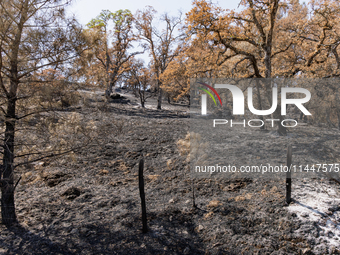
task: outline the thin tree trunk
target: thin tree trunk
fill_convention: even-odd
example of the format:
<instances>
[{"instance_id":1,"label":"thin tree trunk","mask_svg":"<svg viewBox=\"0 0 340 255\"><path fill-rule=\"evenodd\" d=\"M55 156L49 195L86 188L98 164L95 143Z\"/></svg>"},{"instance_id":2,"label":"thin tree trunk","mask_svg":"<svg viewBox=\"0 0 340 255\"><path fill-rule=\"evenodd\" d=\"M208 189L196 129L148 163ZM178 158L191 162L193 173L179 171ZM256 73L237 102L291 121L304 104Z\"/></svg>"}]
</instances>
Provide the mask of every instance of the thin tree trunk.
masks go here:
<instances>
[{"instance_id":1,"label":"thin tree trunk","mask_svg":"<svg viewBox=\"0 0 340 255\"><path fill-rule=\"evenodd\" d=\"M107 36L106 25L105 28L105 42L106 60L106 71L107 85L106 96L108 101L110 99L110 95L112 92L111 82L110 71L109 73L110 67L110 58L108 50Z\"/></svg>"},{"instance_id":2,"label":"thin tree trunk","mask_svg":"<svg viewBox=\"0 0 340 255\"><path fill-rule=\"evenodd\" d=\"M272 72L271 63L271 45L267 45L266 49L265 50L265 55L264 59L265 67L266 68L265 71L265 77L267 78L271 78L271 70Z\"/></svg>"},{"instance_id":3,"label":"thin tree trunk","mask_svg":"<svg viewBox=\"0 0 340 255\"><path fill-rule=\"evenodd\" d=\"M281 106L279 105L278 104L277 108L274 113L274 118L278 118L280 120L278 124L278 133L283 136L286 136L287 135L287 131L286 127L283 126L281 122L284 120L283 116L281 114Z\"/></svg>"},{"instance_id":4,"label":"thin tree trunk","mask_svg":"<svg viewBox=\"0 0 340 255\"><path fill-rule=\"evenodd\" d=\"M159 109L161 109L162 97L162 90L160 86L160 84L158 84L158 94L157 109L161 110Z\"/></svg>"},{"instance_id":5,"label":"thin tree trunk","mask_svg":"<svg viewBox=\"0 0 340 255\"><path fill-rule=\"evenodd\" d=\"M18 77L18 66L19 52L24 25L26 23L29 5L29 1L24 1L20 15L21 16L20 21L17 26L17 31L15 34L14 40L12 44L12 53L10 57L11 65L11 76L10 87L6 98L7 106L5 120L5 129L3 163L3 168L1 174L1 211L2 223L9 226L17 222L14 200L14 188L15 190L14 181L14 141L15 135L16 113L17 88L19 84Z\"/></svg>"},{"instance_id":6,"label":"thin tree trunk","mask_svg":"<svg viewBox=\"0 0 340 255\"><path fill-rule=\"evenodd\" d=\"M259 110L263 110L262 106L262 102L260 92L260 87L259 82L256 78L257 97L259 106ZM264 120L263 116L262 115L259 117L263 122L264 123L265 123ZM260 129L263 130L265 129L265 124L263 124Z\"/></svg>"},{"instance_id":7,"label":"thin tree trunk","mask_svg":"<svg viewBox=\"0 0 340 255\"><path fill-rule=\"evenodd\" d=\"M16 102L16 99L17 98L13 97L8 99L5 134L4 145L3 168L2 176L1 189L2 196L1 199L1 207L2 223L6 225L11 225L17 221L15 210L14 197L14 178L13 174L14 152L15 123Z\"/></svg>"},{"instance_id":8,"label":"thin tree trunk","mask_svg":"<svg viewBox=\"0 0 340 255\"><path fill-rule=\"evenodd\" d=\"M106 96L108 100L110 99L110 95L111 95L113 91L113 86L114 88L117 79L116 79L118 74L117 70L114 70L110 77L110 79L108 83L108 86L106 92Z\"/></svg>"},{"instance_id":9,"label":"thin tree trunk","mask_svg":"<svg viewBox=\"0 0 340 255\"><path fill-rule=\"evenodd\" d=\"M145 108L145 100L146 102L145 97L145 91L143 91L142 92L141 87L139 87L138 90L140 100L142 108Z\"/></svg>"},{"instance_id":10,"label":"thin tree trunk","mask_svg":"<svg viewBox=\"0 0 340 255\"><path fill-rule=\"evenodd\" d=\"M265 67L265 77L271 79L272 77L271 73L272 73L271 59L272 55L272 40L274 31L275 19L278 8L278 4L279 2L280 1L276 0L273 7L272 12L270 23L270 30L268 34L267 41L267 45L263 48L265 53L264 61ZM283 118L281 114L281 108L278 101L278 105L275 112L274 111L274 116L276 116L280 120L278 124L278 133L281 135L286 135L287 132L285 127L281 125L281 120L282 122ZM270 90L271 88L271 82L269 83L270 85ZM269 103L272 102L270 99Z\"/></svg>"},{"instance_id":11,"label":"thin tree trunk","mask_svg":"<svg viewBox=\"0 0 340 255\"><path fill-rule=\"evenodd\" d=\"M285 136L287 133L286 127L282 126L282 123L283 117L281 114L281 108L280 101L279 99L277 103L277 107L276 109L272 115L273 119L278 119L277 124L278 130L277 130L280 135ZM269 89L270 86L268 84L271 84L271 82L267 84L266 84L267 90L267 96L269 104L269 105L272 104L273 99L272 96L272 88Z\"/></svg>"}]
</instances>

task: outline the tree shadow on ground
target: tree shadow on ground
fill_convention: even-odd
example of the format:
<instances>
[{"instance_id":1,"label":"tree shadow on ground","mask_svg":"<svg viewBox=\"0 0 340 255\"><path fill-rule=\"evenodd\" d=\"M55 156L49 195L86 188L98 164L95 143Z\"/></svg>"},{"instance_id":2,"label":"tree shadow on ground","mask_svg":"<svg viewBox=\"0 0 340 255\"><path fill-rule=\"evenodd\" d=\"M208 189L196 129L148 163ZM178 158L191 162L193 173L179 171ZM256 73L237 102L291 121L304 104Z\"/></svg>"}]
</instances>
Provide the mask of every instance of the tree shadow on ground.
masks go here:
<instances>
[{"instance_id":1,"label":"tree shadow on ground","mask_svg":"<svg viewBox=\"0 0 340 255\"><path fill-rule=\"evenodd\" d=\"M117 224L112 222L102 223L90 223L80 226L73 225L73 229L86 229L86 231L78 231L72 234L68 233L67 229L61 228L57 229L49 228L46 232L42 231L38 234L33 233L19 224L8 228L1 226L0 247L1 254L89 254L150 254L205 254L205 248L202 241L195 232L196 226L192 221L190 216L179 213L174 213L170 221L169 216L171 212L161 215L152 211L148 215L149 220L148 229L148 233L143 234L141 230L141 221L140 216L134 215L119 222L125 226L121 228Z\"/></svg>"},{"instance_id":2,"label":"tree shadow on ground","mask_svg":"<svg viewBox=\"0 0 340 255\"><path fill-rule=\"evenodd\" d=\"M6 228L3 224L1 227L0 245L2 254L33 254L37 255L42 254L61 254L72 255L77 253L71 251L69 248L62 244L53 242L48 238L42 236L31 232L27 229L19 224L14 225ZM4 238L5 235L8 238Z\"/></svg>"},{"instance_id":3,"label":"tree shadow on ground","mask_svg":"<svg viewBox=\"0 0 340 255\"><path fill-rule=\"evenodd\" d=\"M140 216L135 215L121 221L124 226L122 231L112 224L89 224L85 227L89 230L85 233L80 233L78 238L84 244L80 244L79 251L83 254L128 254L130 255L137 254L205 254L205 248L202 241L197 235L194 230L196 227L189 217L178 214L173 215L171 222L168 217L158 213L148 212L148 232L143 235L141 220Z\"/></svg>"},{"instance_id":4,"label":"tree shadow on ground","mask_svg":"<svg viewBox=\"0 0 340 255\"><path fill-rule=\"evenodd\" d=\"M131 116L141 117L150 118L155 118L157 119L162 118L189 118L189 115L181 111L172 111L163 109L161 110L146 109L140 108L124 109L116 107L111 106L106 108L105 107L105 111L114 113L118 115Z\"/></svg>"}]
</instances>

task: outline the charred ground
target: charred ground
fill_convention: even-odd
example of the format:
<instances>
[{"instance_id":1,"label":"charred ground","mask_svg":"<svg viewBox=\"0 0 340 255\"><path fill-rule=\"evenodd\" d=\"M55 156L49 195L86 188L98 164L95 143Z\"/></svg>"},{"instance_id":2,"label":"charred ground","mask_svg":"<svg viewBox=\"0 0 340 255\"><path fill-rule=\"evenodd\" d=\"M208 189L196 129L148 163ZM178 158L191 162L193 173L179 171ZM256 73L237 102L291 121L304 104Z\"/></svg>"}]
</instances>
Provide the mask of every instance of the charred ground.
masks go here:
<instances>
[{"instance_id":1,"label":"charred ground","mask_svg":"<svg viewBox=\"0 0 340 255\"><path fill-rule=\"evenodd\" d=\"M2 254L301 254L339 254L339 228L340 210L338 183L327 179L316 180L306 179L293 181L293 205L285 206L285 180L271 180L242 178L236 179L195 179L196 208L192 207L191 179L184 157L180 155L176 142L185 137L189 129L188 107L184 105L165 105L164 110L158 111L151 100L146 109L140 108L135 100L128 94L118 102L106 103L100 94L95 94L98 98L87 99L87 103L68 109L67 113L76 112L93 120L99 134L93 143L72 155L43 161L18 169L17 175L23 175L16 192L16 203L19 225L9 228L1 226L0 245ZM238 154L249 155L251 147L249 143L263 142L263 137L272 136L271 147L259 147L257 153L263 157L245 158L249 162L258 163L272 159L272 163L285 163L286 144L291 143L297 152L295 160L338 160L339 150L337 146L338 130L305 126L304 135L312 137L305 143L299 140L303 135L298 128L286 138L277 136L273 130L265 132L257 130L249 132L247 136L242 136L243 129L228 137L231 143L238 136L243 138L237 142L238 148L228 154L231 160L237 160ZM143 157L146 161L144 174L149 233L141 233L141 211L138 187L138 160ZM328 196L327 206L312 208L304 215L288 208L304 204L305 200L313 192Z\"/></svg>"}]
</instances>

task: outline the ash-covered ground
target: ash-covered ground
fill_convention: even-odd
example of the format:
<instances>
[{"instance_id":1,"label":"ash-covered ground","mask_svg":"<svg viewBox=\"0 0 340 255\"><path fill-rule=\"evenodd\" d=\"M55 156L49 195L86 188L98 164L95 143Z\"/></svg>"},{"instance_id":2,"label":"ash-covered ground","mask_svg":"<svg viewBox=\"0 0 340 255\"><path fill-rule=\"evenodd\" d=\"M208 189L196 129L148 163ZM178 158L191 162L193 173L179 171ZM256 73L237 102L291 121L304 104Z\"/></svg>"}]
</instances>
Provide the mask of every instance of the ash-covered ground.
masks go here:
<instances>
[{"instance_id":1,"label":"ash-covered ground","mask_svg":"<svg viewBox=\"0 0 340 255\"><path fill-rule=\"evenodd\" d=\"M23 176L17 188L15 198L19 225L9 228L1 225L0 240L0 254L340 254L340 214L339 183L322 175L317 179L293 179L293 202L288 207L285 202L285 179L245 178L219 178L218 175L194 180L196 208L192 206L192 181L185 157L180 155L176 142L184 138L189 130L188 106L164 104L164 110L155 110L155 102L152 98L146 104L147 109L140 108L137 101L129 94L123 94L126 98L107 104L99 93L88 93L93 97L79 107L67 111L68 115L73 112L93 120L100 135L96 141L71 156L44 160L18 170L16 174ZM293 145L293 162L328 163L339 163L338 130L305 125L290 131L287 137L277 136L274 130L263 131L247 129L234 129L226 139L236 147L227 154L231 161L243 160L248 164L274 163L285 164L287 145ZM141 209L138 185L138 163L141 158L145 159L144 175L148 225L149 233L142 234Z\"/></svg>"}]
</instances>

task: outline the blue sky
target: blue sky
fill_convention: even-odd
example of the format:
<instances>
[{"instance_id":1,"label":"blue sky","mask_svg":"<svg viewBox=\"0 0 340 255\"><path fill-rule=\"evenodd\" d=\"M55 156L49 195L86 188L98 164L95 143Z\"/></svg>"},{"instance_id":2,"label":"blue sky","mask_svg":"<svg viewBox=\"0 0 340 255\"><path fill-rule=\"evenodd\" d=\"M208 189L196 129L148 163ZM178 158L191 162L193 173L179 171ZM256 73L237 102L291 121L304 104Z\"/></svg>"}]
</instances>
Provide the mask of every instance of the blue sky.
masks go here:
<instances>
[{"instance_id":1,"label":"blue sky","mask_svg":"<svg viewBox=\"0 0 340 255\"><path fill-rule=\"evenodd\" d=\"M184 14L190 10L192 1L190 0L170 0L166 1L162 0L120 0L73 0L72 6L70 7L69 12L74 13L80 23L84 25L89 22L92 18L96 17L102 10L109 10L114 12L120 9L129 9L133 13L135 13L137 9L143 9L145 6L150 5L154 7L158 12L158 14L162 14L166 12L173 16L177 14L180 9ZM238 0L222 0L218 1L216 0L212 1L219 4L217 5L227 9L236 9L240 1Z\"/></svg>"}]
</instances>

